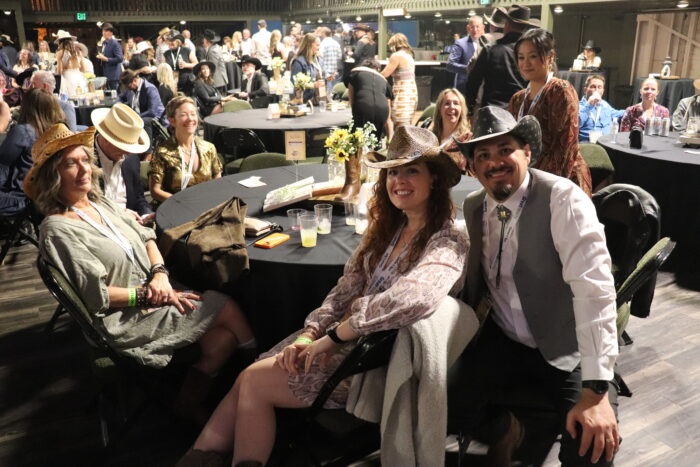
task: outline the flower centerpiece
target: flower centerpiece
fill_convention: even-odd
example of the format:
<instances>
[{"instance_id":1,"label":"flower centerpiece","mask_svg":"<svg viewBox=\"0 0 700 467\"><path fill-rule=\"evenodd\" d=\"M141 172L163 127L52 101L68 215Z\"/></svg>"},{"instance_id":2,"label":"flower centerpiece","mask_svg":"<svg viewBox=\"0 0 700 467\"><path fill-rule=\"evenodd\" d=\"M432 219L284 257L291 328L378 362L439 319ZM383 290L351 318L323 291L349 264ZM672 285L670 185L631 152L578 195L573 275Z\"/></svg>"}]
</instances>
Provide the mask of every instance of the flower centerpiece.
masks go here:
<instances>
[{"instance_id":1,"label":"flower centerpiece","mask_svg":"<svg viewBox=\"0 0 700 467\"><path fill-rule=\"evenodd\" d=\"M273 72L274 78L277 81L279 81L281 77L281 73L285 68L285 61L280 57L276 57L271 60L270 68Z\"/></svg>"},{"instance_id":2,"label":"flower centerpiece","mask_svg":"<svg viewBox=\"0 0 700 467\"><path fill-rule=\"evenodd\" d=\"M95 88L94 81L96 77L94 73L91 73L87 72L83 74L87 81L88 91L89 92L95 92Z\"/></svg>"},{"instance_id":3,"label":"flower centerpiece","mask_svg":"<svg viewBox=\"0 0 700 467\"><path fill-rule=\"evenodd\" d=\"M299 104L303 103L303 93L305 89L309 89L313 88L313 84L310 75L307 73L300 72L293 76L293 83L295 96L294 99L294 103Z\"/></svg>"},{"instance_id":4,"label":"flower centerpiece","mask_svg":"<svg viewBox=\"0 0 700 467\"><path fill-rule=\"evenodd\" d=\"M356 196L359 192L361 182L360 175L360 165L361 157L363 152L377 148L379 145L375 132L377 128L370 122L365 123L363 127L355 127L354 122L350 119L347 129L341 128L333 130L326 140L324 145L328 156L338 161L345 163L345 181L342 189L336 198L339 201L346 200Z\"/></svg>"}]
</instances>

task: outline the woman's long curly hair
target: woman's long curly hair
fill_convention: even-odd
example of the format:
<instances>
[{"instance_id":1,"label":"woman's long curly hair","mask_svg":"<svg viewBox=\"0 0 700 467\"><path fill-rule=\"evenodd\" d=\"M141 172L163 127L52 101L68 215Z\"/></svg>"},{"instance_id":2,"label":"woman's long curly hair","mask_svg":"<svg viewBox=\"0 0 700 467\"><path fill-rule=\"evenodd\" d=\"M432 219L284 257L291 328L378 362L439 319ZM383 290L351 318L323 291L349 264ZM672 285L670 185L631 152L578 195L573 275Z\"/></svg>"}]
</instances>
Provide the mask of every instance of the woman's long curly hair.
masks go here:
<instances>
[{"instance_id":1,"label":"woman's long curly hair","mask_svg":"<svg viewBox=\"0 0 700 467\"><path fill-rule=\"evenodd\" d=\"M382 169L377 182L374 187L375 195L369 207L369 224L358 251L356 265L358 269L362 268L366 258L369 258L369 269L374 270L399 228L406 219L404 213L392 204L387 188L387 169ZM432 235L443 228L446 221L453 222L454 208L450 195L450 187L445 170L441 164L430 158L422 158L416 162L424 161L430 173L434 178L428 202L426 222L410 246L409 252L398 266L399 272L404 273L414 264L418 261Z\"/></svg>"}]
</instances>

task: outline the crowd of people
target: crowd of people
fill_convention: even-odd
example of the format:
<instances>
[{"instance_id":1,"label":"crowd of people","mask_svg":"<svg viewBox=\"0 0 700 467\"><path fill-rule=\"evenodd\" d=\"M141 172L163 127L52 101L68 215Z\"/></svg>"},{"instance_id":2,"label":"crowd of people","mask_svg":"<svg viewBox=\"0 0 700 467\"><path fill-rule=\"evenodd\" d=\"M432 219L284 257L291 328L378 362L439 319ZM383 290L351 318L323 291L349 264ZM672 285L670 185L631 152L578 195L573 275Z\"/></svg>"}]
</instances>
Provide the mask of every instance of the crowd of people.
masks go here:
<instances>
[{"instance_id":1,"label":"crowd of people","mask_svg":"<svg viewBox=\"0 0 700 467\"><path fill-rule=\"evenodd\" d=\"M465 35L451 46L447 69L455 73L454 86L439 92L432 117L415 127L418 96L414 53L406 35L397 32L387 40L391 54L384 68L378 63L375 32L363 23L353 27L354 51L347 55L343 31L321 27L305 34L296 23L285 37L259 19L255 35L248 28L223 38L209 28L194 43L188 30L161 29L153 42L129 37L121 47L112 24L102 24L102 40L96 56L109 89L120 89L117 104L91 112L91 129L78 127L72 105L52 92L71 95L87 87L85 75L92 65L86 50L67 30L55 34L55 52L42 40L36 53L30 43L21 49L14 64L0 48L0 132L7 133L0 147L0 215L12 215L32 204L45 216L40 229L40 253L67 277L96 318L96 326L116 350L152 367L165 367L178 349L197 342L202 356L188 372L177 400L177 411L204 428L178 466L221 465L232 452L233 465L265 465L275 444L275 407L309 407L324 382L363 335L386 329L407 328L441 313L439 304L448 295L462 300L481 317L478 339L461 354L459 376L451 382L449 408L461 412L468 433L490 425L489 404L515 389L555 408L562 437L560 460L578 465L611 465L621 439L617 424L617 384L613 379L617 347L615 292L611 261L592 201L591 176L578 144L608 133L618 121L622 132L641 127L652 117L669 117L669 110L655 102L660 86L652 77L641 83L641 103L619 111L603 99L606 80L602 73L589 76L580 99L570 82L557 78L555 41L525 6L495 7L486 33L483 16L470 17ZM242 373L212 415L201 405L215 376L235 349L256 349L256 339L239 304L217 291L185 292L186 286L172 282L150 226L156 207L181 190L222 176L223 168L214 145L197 134L202 118L222 111L233 98L250 100L269 94L273 59L284 61L292 75L307 73L313 84L305 90L304 101L330 94L338 83L345 83L355 126L373 123L378 139L387 138L388 150L368 153L366 164L381 171L369 209L369 226L337 284L299 330L263 354ZM506 465L522 438L522 426L512 414L491 433L489 456L495 465ZM450 191L464 175L475 177L483 188L468 195L463 207L467 232L457 229ZM677 130L700 112L698 95L682 100L672 119ZM243 77L240 91L228 94L227 60L239 61ZM345 381L331 394L326 407L339 408L347 405L350 380ZM600 68L600 49L588 41L580 58L586 68ZM139 177L140 160L149 160L149 204ZM155 146L152 128L158 124L168 128L169 138ZM345 74L348 56L355 62ZM14 119L10 107L19 107Z\"/></svg>"}]
</instances>

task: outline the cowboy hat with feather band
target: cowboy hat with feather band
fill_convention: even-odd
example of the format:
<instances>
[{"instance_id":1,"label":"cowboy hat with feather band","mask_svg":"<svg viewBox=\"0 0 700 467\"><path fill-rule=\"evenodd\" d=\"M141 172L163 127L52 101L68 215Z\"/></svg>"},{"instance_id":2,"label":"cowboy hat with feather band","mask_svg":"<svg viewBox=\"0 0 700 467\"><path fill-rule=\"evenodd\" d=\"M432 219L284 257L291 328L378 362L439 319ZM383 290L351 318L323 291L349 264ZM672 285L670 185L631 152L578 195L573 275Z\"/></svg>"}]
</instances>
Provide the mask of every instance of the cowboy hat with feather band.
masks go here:
<instances>
[{"instance_id":1,"label":"cowboy hat with feather band","mask_svg":"<svg viewBox=\"0 0 700 467\"><path fill-rule=\"evenodd\" d=\"M364 162L368 167L383 169L391 168L413 163L420 160L431 159L443 166L447 175L449 185L453 186L460 182L461 176L460 170L449 155L440 148L437 138L433 132L427 129L404 125L397 129L389 145L386 156L380 152L374 151L368 153Z\"/></svg>"},{"instance_id":2,"label":"cowboy hat with feather band","mask_svg":"<svg viewBox=\"0 0 700 467\"><path fill-rule=\"evenodd\" d=\"M144 123L140 116L132 109L128 106L122 103L118 103L109 108L99 108L92 111L91 116L92 123L95 127L97 132L110 143L128 153L135 154L140 154L148 150L150 146L150 139L144 127Z\"/></svg>"},{"instance_id":3,"label":"cowboy hat with feather band","mask_svg":"<svg viewBox=\"0 0 700 467\"><path fill-rule=\"evenodd\" d=\"M91 148L94 146L95 127L91 127L84 131L79 133L72 133L68 127L63 123L59 123L52 126L39 137L32 147L31 151L33 162L32 166L24 179L23 190L30 199L35 200L38 195L38 189L35 185L37 176L40 169L49 159L64 149L73 146L85 146Z\"/></svg>"},{"instance_id":4,"label":"cowboy hat with feather band","mask_svg":"<svg viewBox=\"0 0 700 467\"><path fill-rule=\"evenodd\" d=\"M511 113L499 107L487 106L479 109L476 118L473 136L469 141L461 142L453 138L463 155L469 159L473 159L473 150L477 143L503 135L512 135L521 139L530 146L531 154L531 164L535 162L541 151L541 129L538 121L535 116L527 115L517 122Z\"/></svg>"},{"instance_id":5,"label":"cowboy hat with feather band","mask_svg":"<svg viewBox=\"0 0 700 467\"><path fill-rule=\"evenodd\" d=\"M77 37L72 35L68 32L64 30L59 30L57 33L51 34L56 38L54 42L57 44L62 40L67 39L77 40Z\"/></svg>"}]
</instances>

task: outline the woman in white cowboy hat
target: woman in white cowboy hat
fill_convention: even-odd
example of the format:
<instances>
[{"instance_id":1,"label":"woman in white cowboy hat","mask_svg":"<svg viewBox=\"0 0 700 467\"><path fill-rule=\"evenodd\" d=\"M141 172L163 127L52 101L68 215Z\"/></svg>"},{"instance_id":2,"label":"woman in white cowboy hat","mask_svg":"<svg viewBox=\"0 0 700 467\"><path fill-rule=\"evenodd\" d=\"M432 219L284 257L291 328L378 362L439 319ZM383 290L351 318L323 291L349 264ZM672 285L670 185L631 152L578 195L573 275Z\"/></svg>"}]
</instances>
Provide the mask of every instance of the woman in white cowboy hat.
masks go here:
<instances>
[{"instance_id":1,"label":"woman in white cowboy hat","mask_svg":"<svg viewBox=\"0 0 700 467\"><path fill-rule=\"evenodd\" d=\"M85 70L82 54L74 42L77 38L64 30L60 30L53 36L56 37L55 43L59 45L56 52L57 68L57 72L61 76L60 93L70 96L75 96L79 91L83 92L87 92L87 81L83 73Z\"/></svg>"},{"instance_id":2,"label":"woman in white cowboy hat","mask_svg":"<svg viewBox=\"0 0 700 467\"><path fill-rule=\"evenodd\" d=\"M242 373L229 393L219 405L195 443L177 467L203 465L202 460L233 451L233 466L246 460L248 465L265 465L274 444L275 422L274 407L300 408L310 406L322 385L354 347L359 336L382 330L404 327L431 315L440 300L462 289L462 271L468 247L465 236L453 225L454 207L450 198L450 188L460 181L460 172L450 157L439 148L437 138L430 130L403 125L397 130L385 156L375 152L369 154L369 166L382 169L375 187L375 196L370 205L370 223L361 243L346 265L344 274L320 306L307 317L304 328L278 344ZM326 403L327 408L343 408L346 404L350 382L348 378L339 384Z\"/></svg>"},{"instance_id":3,"label":"woman in white cowboy hat","mask_svg":"<svg viewBox=\"0 0 700 467\"><path fill-rule=\"evenodd\" d=\"M121 208L103 196L99 186L100 169L96 167L93 149L95 128L74 135L64 124L57 124L47 130L37 141L32 150L34 164L25 179L24 190L46 217L41 224L39 246L42 256L65 275L87 307L95 327L107 340L113 349L151 367L162 368L170 362L176 349L198 342L202 352L186 382L196 380L204 382L218 371L238 345L253 342L253 335L237 305L228 297L218 292L208 291L201 294L182 291L172 285L155 241L155 231L139 225Z\"/></svg>"}]
</instances>

